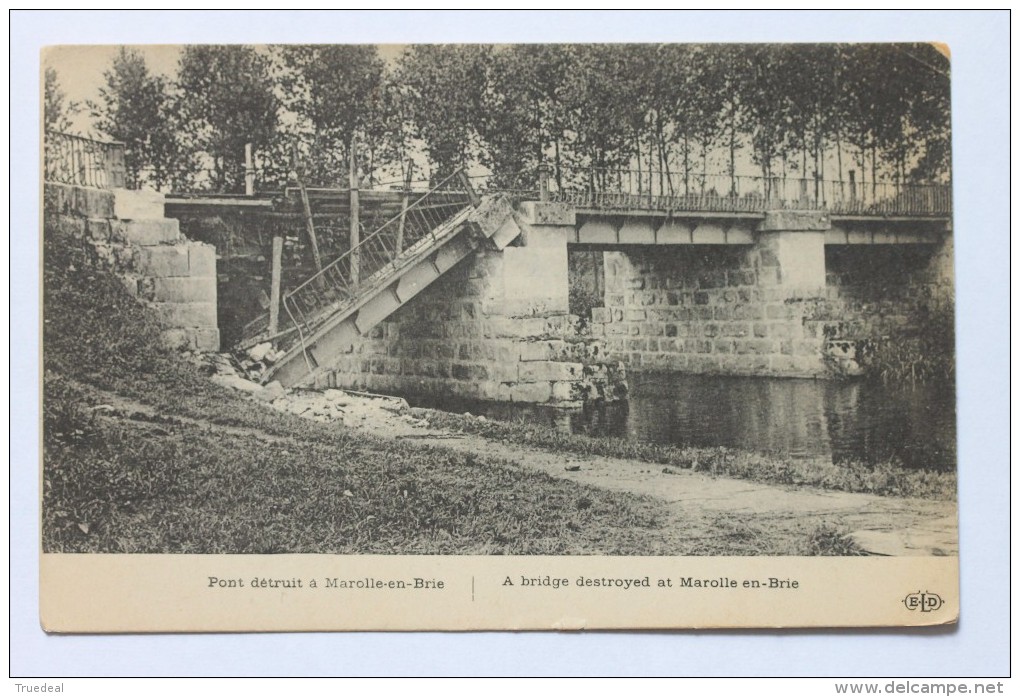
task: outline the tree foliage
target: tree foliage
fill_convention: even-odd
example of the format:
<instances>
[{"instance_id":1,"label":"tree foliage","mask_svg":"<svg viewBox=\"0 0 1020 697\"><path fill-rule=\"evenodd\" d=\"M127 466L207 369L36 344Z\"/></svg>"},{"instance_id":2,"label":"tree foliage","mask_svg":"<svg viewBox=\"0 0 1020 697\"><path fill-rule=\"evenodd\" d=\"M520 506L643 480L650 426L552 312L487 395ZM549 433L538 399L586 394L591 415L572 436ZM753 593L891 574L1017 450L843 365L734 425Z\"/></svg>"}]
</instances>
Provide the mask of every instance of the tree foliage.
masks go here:
<instances>
[{"instance_id":1,"label":"tree foliage","mask_svg":"<svg viewBox=\"0 0 1020 697\"><path fill-rule=\"evenodd\" d=\"M552 165L556 184L605 188L627 175L632 190L675 194L728 186L736 194L737 176L755 173L769 182L780 177L803 177L809 181L856 179L857 183L947 181L950 167L949 61L930 44L794 45L414 45L388 63L373 46L287 46L269 50L240 46L193 46L183 50L175 79L152 76L137 53L122 49L108 72L97 117L103 130L129 145L129 169L157 172L158 183L187 162L195 179L219 190L240 190L245 143L254 144L257 163L267 181L286 181L295 149L301 154L309 184L346 186L351 143L355 141L360 169L369 182L401 168L408 157L425 158L435 182L461 167L490 171L489 185L499 188L534 188L539 165ZM54 73L46 72L46 126L65 126L66 106Z\"/></svg>"},{"instance_id":2,"label":"tree foliage","mask_svg":"<svg viewBox=\"0 0 1020 697\"><path fill-rule=\"evenodd\" d=\"M280 101L275 94L269 59L252 47L237 45L224 46L188 46L180 57L177 88L181 96L179 107L183 133L192 150L208 158L211 171L211 184L217 191L238 190L242 189L245 145L250 142L256 150L272 144L279 124Z\"/></svg>"},{"instance_id":3,"label":"tree foliage","mask_svg":"<svg viewBox=\"0 0 1020 697\"><path fill-rule=\"evenodd\" d=\"M387 121L384 82L384 65L374 46L312 46L295 45L280 47L278 55L280 69L278 73L284 107L297 119L291 130L307 163L309 176L313 182L322 185L346 186L351 142L355 135L366 154L384 145L385 133L381 134L375 125Z\"/></svg>"},{"instance_id":4,"label":"tree foliage","mask_svg":"<svg viewBox=\"0 0 1020 697\"><path fill-rule=\"evenodd\" d=\"M151 74L141 53L136 50L121 47L109 70L104 73L105 84L99 91L101 102L90 106L98 128L108 136L125 144L125 161L129 186L136 186L142 183L150 184L158 189L171 182L178 183L188 167L177 135L181 125L176 117L176 101L164 77Z\"/></svg>"},{"instance_id":5,"label":"tree foliage","mask_svg":"<svg viewBox=\"0 0 1020 697\"><path fill-rule=\"evenodd\" d=\"M482 98L487 86L486 67L492 51L489 47L470 45L415 45L408 48L401 57L395 72L394 81L402 91L405 117L411 122L411 135L421 141L435 170L431 175L435 181L441 180L460 167L469 165L477 156L479 148L478 128L483 119Z\"/></svg>"},{"instance_id":6,"label":"tree foliage","mask_svg":"<svg viewBox=\"0 0 1020 697\"><path fill-rule=\"evenodd\" d=\"M71 128L71 122L69 116L70 106L66 101L66 96L59 84L57 72L52 68L46 68L44 72L44 94L43 111L44 127L46 131L68 132Z\"/></svg>"}]
</instances>

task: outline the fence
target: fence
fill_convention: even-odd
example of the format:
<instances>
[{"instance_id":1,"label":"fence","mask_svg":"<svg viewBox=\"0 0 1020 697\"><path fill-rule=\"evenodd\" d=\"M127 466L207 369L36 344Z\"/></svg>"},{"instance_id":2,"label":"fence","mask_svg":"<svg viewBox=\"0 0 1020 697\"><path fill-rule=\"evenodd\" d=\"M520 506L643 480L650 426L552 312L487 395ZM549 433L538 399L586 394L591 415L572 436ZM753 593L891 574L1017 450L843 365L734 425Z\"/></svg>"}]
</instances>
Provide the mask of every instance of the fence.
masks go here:
<instances>
[{"instance_id":1,"label":"fence","mask_svg":"<svg viewBox=\"0 0 1020 697\"><path fill-rule=\"evenodd\" d=\"M355 300L382 278L397 270L418 251L431 247L445 231L445 227L468 205L477 203L477 198L463 170L459 170L430 191L416 199L398 214L323 269L284 296L284 306L293 323L306 330L328 315L326 309L338 310Z\"/></svg>"},{"instance_id":2,"label":"fence","mask_svg":"<svg viewBox=\"0 0 1020 697\"><path fill-rule=\"evenodd\" d=\"M943 216L951 213L951 187L941 184L902 184L887 182L834 181L808 178L798 178L719 175L670 171L605 168L562 168L549 181L548 199L591 208L737 213L757 213L778 209L817 209L840 215L880 215Z\"/></svg>"},{"instance_id":3,"label":"fence","mask_svg":"<svg viewBox=\"0 0 1020 697\"><path fill-rule=\"evenodd\" d=\"M115 142L105 142L54 131L46 131L44 145L44 180L50 182L87 187L110 189L126 187L125 149L124 144Z\"/></svg>"}]
</instances>

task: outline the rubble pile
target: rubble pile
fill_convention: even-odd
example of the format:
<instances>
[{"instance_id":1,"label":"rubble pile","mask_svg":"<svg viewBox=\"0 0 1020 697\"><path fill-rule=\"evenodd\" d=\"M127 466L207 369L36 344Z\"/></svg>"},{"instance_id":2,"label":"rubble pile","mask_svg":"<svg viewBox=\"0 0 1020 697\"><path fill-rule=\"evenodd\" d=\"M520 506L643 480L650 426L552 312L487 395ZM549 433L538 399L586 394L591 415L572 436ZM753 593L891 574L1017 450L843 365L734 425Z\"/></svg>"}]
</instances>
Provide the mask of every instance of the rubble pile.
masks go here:
<instances>
[{"instance_id":1,"label":"rubble pile","mask_svg":"<svg viewBox=\"0 0 1020 697\"><path fill-rule=\"evenodd\" d=\"M262 386L255 380L275 356L269 343L252 348L241 359L232 354L206 354L199 357L211 373L210 379L217 384L251 394L255 398L268 403L274 409L322 422L338 422L351 427L369 427L386 423L397 414L413 426L417 420L409 414L409 406L403 398L331 389L322 391L301 389L287 390L277 380Z\"/></svg>"},{"instance_id":2,"label":"rubble pile","mask_svg":"<svg viewBox=\"0 0 1020 697\"><path fill-rule=\"evenodd\" d=\"M271 366L285 355L285 351L274 349L272 342L264 342L243 350L235 352L232 356L239 371L250 380L259 382Z\"/></svg>"}]
</instances>

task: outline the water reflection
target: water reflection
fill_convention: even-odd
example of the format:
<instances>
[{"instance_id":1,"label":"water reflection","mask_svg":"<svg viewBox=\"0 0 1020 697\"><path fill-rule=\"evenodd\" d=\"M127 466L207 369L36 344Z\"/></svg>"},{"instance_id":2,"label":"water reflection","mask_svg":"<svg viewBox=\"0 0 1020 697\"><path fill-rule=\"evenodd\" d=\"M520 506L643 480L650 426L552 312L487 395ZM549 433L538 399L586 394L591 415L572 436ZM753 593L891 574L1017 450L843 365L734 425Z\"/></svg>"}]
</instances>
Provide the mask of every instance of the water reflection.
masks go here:
<instances>
[{"instance_id":1,"label":"water reflection","mask_svg":"<svg viewBox=\"0 0 1020 697\"><path fill-rule=\"evenodd\" d=\"M573 415L572 430L597 435L609 435L645 441L702 447L721 446L781 454L794 458L826 458L836 462L856 460L872 464L892 460L913 468L948 470L955 468L955 406L952 393L927 386L900 389L873 383L760 378L677 375L632 375L630 403Z\"/></svg>"},{"instance_id":2,"label":"water reflection","mask_svg":"<svg viewBox=\"0 0 1020 697\"><path fill-rule=\"evenodd\" d=\"M931 386L894 387L868 382L846 382L772 378L706 376L670 374L629 375L630 402L590 407L578 412L511 404L419 401L421 405L456 411L469 411L502 420L523 419L547 424L562 431L699 447L723 446L777 454L796 459L826 458L834 462L857 461L872 464L893 461L910 468L952 470L956 466L955 400L952 391Z\"/></svg>"}]
</instances>

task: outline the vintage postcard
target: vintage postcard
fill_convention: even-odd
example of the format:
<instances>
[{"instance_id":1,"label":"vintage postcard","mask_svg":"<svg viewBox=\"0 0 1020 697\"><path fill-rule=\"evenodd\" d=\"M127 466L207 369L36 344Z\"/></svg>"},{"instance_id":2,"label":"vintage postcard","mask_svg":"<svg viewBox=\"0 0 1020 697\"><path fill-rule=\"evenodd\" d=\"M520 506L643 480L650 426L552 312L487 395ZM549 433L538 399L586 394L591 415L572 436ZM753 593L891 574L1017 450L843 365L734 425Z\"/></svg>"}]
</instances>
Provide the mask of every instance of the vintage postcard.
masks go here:
<instances>
[{"instance_id":1,"label":"vintage postcard","mask_svg":"<svg viewBox=\"0 0 1020 697\"><path fill-rule=\"evenodd\" d=\"M949 51L940 44L542 44L55 46L43 51L43 289L41 622L49 632L563 629L910 626L951 624L959 618L954 302Z\"/></svg>"}]
</instances>

